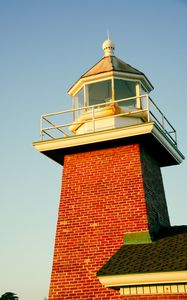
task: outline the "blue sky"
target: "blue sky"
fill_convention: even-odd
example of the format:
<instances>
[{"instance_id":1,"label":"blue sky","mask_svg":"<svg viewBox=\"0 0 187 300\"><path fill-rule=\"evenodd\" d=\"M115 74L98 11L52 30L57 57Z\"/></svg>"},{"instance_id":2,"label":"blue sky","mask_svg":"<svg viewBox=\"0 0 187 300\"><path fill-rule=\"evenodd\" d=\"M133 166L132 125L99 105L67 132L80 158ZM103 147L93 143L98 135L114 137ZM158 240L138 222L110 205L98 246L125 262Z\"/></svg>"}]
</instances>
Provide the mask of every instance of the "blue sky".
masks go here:
<instances>
[{"instance_id":1,"label":"blue sky","mask_svg":"<svg viewBox=\"0 0 187 300\"><path fill-rule=\"evenodd\" d=\"M71 100L67 95L67 90L80 76L103 56L101 46L107 35L107 28L110 32L110 36L116 45L115 55L145 73L156 89L150 94L154 100L177 130L179 148L185 156L187 152L187 133L186 129L187 95L186 91L187 67L187 2L183 0L117 0L113 1L33 0L0 0L0 92L1 114L0 181L1 179L0 200L1 209L0 214L0 237L1 241L0 254L0 295L7 291L12 291L18 294L21 300L42 300L47 296L50 277L61 182L61 167L47 158L36 152L32 145L33 141L39 140L39 118L41 114L67 109L71 106ZM162 170L168 206L172 224L187 224L187 200L187 164L185 160L180 166L168 167Z\"/></svg>"}]
</instances>

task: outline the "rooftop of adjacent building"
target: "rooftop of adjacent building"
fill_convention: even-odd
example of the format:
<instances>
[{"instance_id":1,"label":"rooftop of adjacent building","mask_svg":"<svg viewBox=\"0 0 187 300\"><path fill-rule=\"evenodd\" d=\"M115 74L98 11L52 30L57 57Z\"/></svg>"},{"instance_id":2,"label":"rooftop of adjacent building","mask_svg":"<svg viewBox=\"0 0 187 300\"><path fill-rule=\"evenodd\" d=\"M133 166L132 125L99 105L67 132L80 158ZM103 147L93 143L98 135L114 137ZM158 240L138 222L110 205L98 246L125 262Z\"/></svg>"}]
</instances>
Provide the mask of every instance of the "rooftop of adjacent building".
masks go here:
<instances>
[{"instance_id":1,"label":"rooftop of adjacent building","mask_svg":"<svg viewBox=\"0 0 187 300\"><path fill-rule=\"evenodd\" d=\"M158 234L157 239L151 243L125 244L106 262L98 272L96 276L103 276L125 274L148 273L162 272L181 271L187 271L187 225L185 226L175 226L167 228L162 229Z\"/></svg>"}]
</instances>

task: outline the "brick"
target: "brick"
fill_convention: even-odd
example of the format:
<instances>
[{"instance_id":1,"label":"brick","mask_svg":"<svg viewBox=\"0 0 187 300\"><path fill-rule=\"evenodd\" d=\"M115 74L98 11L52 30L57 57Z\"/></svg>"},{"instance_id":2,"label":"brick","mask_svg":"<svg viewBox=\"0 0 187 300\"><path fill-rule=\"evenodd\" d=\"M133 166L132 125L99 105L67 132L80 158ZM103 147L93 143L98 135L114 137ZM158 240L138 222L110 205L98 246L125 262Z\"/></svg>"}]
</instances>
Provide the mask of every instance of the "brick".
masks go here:
<instances>
[{"instance_id":1,"label":"brick","mask_svg":"<svg viewBox=\"0 0 187 300\"><path fill-rule=\"evenodd\" d=\"M161 174L160 169L156 161L138 144L129 145L68 155L65 156L64 161L63 175L54 254L54 256L49 295L49 300L68 299L101 299L99 300L126 299L132 300L139 299L162 299L142 296L125 297L119 295L119 291L108 289L102 286L96 276L96 273L107 260L122 246L125 232L148 231L154 231L154 227L158 225L158 213L163 224L169 223Z\"/></svg>"}]
</instances>

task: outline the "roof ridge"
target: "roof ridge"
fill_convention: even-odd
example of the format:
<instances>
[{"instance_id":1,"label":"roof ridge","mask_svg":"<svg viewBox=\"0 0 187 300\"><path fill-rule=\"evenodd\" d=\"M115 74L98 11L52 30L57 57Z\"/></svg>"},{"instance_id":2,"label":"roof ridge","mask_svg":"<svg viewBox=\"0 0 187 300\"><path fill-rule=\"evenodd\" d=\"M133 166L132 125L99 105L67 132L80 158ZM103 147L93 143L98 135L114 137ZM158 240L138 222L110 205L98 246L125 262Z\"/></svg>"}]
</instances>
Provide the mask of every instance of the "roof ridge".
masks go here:
<instances>
[{"instance_id":1,"label":"roof ridge","mask_svg":"<svg viewBox=\"0 0 187 300\"><path fill-rule=\"evenodd\" d=\"M102 58L91 67L79 78L87 77L85 75L90 72L93 68L103 60L108 57L103 56Z\"/></svg>"},{"instance_id":2,"label":"roof ridge","mask_svg":"<svg viewBox=\"0 0 187 300\"><path fill-rule=\"evenodd\" d=\"M112 56L118 59L122 64L125 64L131 68L132 68L139 73L140 73L145 76L145 74L144 73L133 66L126 62L116 56Z\"/></svg>"}]
</instances>

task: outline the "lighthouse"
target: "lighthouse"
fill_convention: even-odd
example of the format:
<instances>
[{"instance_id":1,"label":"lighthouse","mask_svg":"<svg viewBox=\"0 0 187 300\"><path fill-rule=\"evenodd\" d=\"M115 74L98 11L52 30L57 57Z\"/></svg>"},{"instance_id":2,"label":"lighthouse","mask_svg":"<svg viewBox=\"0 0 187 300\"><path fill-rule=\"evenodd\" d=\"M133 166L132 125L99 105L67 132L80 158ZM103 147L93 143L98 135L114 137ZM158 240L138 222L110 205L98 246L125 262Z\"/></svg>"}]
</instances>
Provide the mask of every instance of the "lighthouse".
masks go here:
<instances>
[{"instance_id":1,"label":"lighthouse","mask_svg":"<svg viewBox=\"0 0 187 300\"><path fill-rule=\"evenodd\" d=\"M162 167L180 164L184 158L177 145L176 131L170 122L150 96L153 86L145 74L115 56L115 44L109 39L102 44L103 57L74 83L67 93L71 96L72 106L69 110L41 115L40 141L34 142L34 147L40 152L59 164L63 166L62 185L58 217L49 295L49 300L76 299L90 300L95 299L151 299L154 294L156 299L187 299L187 226L172 227L169 218L161 171Z\"/></svg>"}]
</instances>

